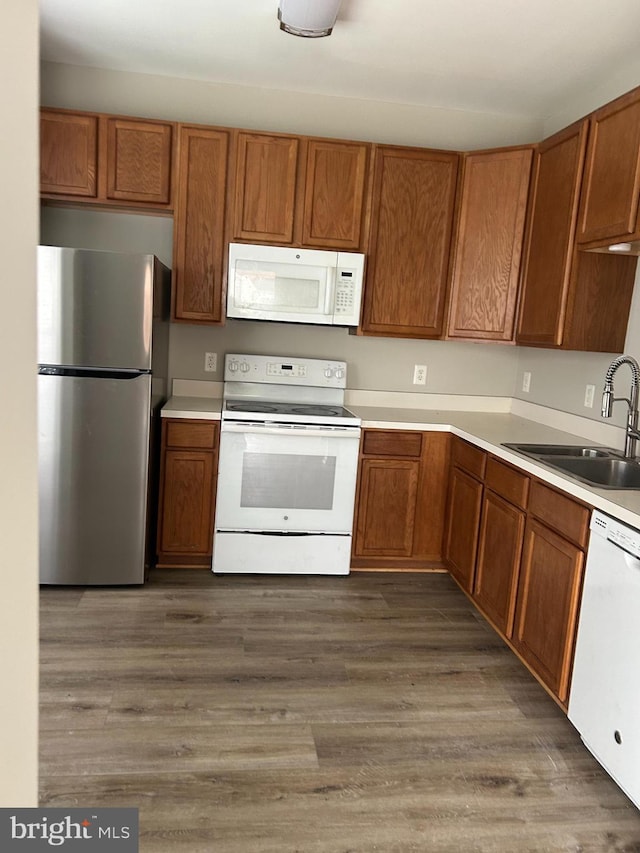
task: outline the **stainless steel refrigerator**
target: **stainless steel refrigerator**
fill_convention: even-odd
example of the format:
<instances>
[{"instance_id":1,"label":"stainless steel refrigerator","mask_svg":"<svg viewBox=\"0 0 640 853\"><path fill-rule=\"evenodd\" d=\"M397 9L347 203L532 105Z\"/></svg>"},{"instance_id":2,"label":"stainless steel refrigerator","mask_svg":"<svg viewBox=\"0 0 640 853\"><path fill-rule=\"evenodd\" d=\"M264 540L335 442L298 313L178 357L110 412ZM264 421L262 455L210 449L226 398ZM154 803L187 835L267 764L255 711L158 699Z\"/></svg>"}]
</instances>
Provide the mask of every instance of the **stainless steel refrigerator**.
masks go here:
<instances>
[{"instance_id":1,"label":"stainless steel refrigerator","mask_svg":"<svg viewBox=\"0 0 640 853\"><path fill-rule=\"evenodd\" d=\"M108 585L143 584L154 552L159 443L159 410L166 395L169 325L170 271L152 255L139 255L42 246L38 247L38 386L40 581L44 584Z\"/></svg>"}]
</instances>

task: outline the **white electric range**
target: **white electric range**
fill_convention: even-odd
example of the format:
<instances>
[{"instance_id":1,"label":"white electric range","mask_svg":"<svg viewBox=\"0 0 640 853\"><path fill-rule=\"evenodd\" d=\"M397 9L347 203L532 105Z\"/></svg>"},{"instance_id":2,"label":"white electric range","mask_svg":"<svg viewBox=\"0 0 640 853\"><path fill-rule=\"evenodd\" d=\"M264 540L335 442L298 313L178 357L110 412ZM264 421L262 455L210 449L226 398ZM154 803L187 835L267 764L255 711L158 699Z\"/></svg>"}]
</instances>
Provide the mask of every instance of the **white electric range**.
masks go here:
<instances>
[{"instance_id":1,"label":"white electric range","mask_svg":"<svg viewBox=\"0 0 640 853\"><path fill-rule=\"evenodd\" d=\"M224 385L213 561L213 573L266 573L346 575L349 571L361 420L343 406L346 383L346 363L332 360L229 354L225 358Z\"/></svg>"}]
</instances>

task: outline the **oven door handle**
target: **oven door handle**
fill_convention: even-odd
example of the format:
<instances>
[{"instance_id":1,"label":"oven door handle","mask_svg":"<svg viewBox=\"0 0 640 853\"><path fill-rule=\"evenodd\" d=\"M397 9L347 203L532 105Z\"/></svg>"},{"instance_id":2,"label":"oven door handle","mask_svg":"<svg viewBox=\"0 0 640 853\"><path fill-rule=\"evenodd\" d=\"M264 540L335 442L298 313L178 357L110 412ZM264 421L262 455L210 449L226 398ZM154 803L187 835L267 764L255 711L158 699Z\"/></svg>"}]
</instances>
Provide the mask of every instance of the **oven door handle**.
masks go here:
<instances>
[{"instance_id":1,"label":"oven door handle","mask_svg":"<svg viewBox=\"0 0 640 853\"><path fill-rule=\"evenodd\" d=\"M291 436L296 435L306 437L339 438L347 438L360 439L360 428L356 427L316 428L308 428L296 426L286 427L265 426L255 425L247 426L236 423L223 423L221 432L263 435L270 435Z\"/></svg>"}]
</instances>

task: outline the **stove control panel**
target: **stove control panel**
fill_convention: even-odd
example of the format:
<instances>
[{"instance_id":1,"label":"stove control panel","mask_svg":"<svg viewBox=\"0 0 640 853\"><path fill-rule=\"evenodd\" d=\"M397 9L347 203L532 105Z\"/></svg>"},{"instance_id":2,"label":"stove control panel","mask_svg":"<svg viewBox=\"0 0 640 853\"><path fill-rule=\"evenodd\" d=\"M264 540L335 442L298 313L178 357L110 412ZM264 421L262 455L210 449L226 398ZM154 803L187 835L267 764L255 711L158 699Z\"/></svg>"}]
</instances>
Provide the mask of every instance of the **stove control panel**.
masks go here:
<instances>
[{"instance_id":1,"label":"stove control panel","mask_svg":"<svg viewBox=\"0 0 640 853\"><path fill-rule=\"evenodd\" d=\"M304 385L337 389L344 389L346 385L347 366L345 362L319 359L291 358L280 356L266 356L238 354L226 354L225 359L225 372L224 377L226 381L279 384Z\"/></svg>"},{"instance_id":2,"label":"stove control panel","mask_svg":"<svg viewBox=\"0 0 640 853\"><path fill-rule=\"evenodd\" d=\"M298 378L304 378L307 374L306 365L292 362L268 362L266 366L266 372L268 377L283 376Z\"/></svg>"}]
</instances>

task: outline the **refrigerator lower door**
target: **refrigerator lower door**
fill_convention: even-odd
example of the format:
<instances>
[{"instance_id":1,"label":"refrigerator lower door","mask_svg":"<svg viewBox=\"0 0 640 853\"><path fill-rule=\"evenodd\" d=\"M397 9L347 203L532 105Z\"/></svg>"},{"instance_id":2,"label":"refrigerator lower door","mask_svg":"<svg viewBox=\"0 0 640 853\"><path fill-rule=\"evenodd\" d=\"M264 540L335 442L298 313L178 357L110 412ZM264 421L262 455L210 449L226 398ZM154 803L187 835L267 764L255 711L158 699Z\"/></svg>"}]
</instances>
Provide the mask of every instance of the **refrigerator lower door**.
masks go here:
<instances>
[{"instance_id":1,"label":"refrigerator lower door","mask_svg":"<svg viewBox=\"0 0 640 853\"><path fill-rule=\"evenodd\" d=\"M151 375L134 373L125 377L68 376L42 375L38 377L40 550L40 581L44 584L112 585L144 583L145 574L145 530L147 520Z\"/></svg>"}]
</instances>

